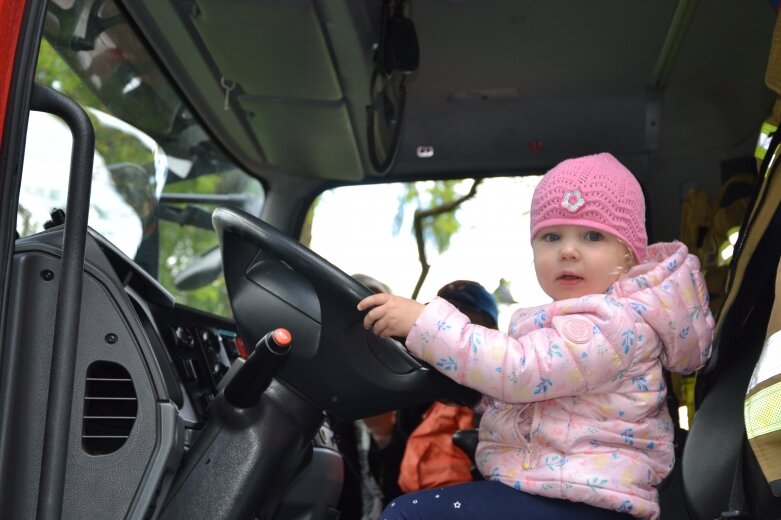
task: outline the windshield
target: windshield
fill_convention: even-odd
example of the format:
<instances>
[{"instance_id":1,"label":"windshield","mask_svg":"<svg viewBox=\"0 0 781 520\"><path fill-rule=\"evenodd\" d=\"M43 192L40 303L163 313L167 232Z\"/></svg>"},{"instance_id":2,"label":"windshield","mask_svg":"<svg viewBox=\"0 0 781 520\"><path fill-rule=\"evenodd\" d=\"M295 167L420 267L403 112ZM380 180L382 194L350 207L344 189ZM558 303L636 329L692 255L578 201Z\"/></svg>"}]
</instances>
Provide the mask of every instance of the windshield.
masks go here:
<instances>
[{"instance_id":1,"label":"windshield","mask_svg":"<svg viewBox=\"0 0 781 520\"><path fill-rule=\"evenodd\" d=\"M460 181L432 181L364 186L346 186L323 192L310 209L311 231L306 230L302 240L323 256L349 274L366 274L389 286L393 293L425 302L430 301L441 287L453 281L467 279L477 281L496 297L499 309L499 328L506 329L513 310L519 305L526 307L550 302L550 298L540 288L535 275L529 236L530 227L529 210L531 198L540 176L485 178L470 192L475 183L472 179ZM414 218L416 210L431 215L422 219L420 241L415 233ZM423 247L427 270L424 277L419 242ZM461 204L453 207L453 201L462 200ZM453 208L440 213L439 208Z\"/></svg>"},{"instance_id":2,"label":"windshield","mask_svg":"<svg viewBox=\"0 0 781 520\"><path fill-rule=\"evenodd\" d=\"M227 157L204 130L136 36L124 17L111 0L82 1L56 0L50 4L36 71L36 81L59 91L75 100L85 109L95 128L96 140L89 225L108 239L168 289L180 303L225 316L231 313L219 265L218 239L211 225L211 212L218 206L230 205L258 215L265 195L260 182L246 173ZM72 140L66 124L52 115L32 112L29 123L16 231L23 237L42 230L54 208L65 209Z\"/></svg>"}]
</instances>

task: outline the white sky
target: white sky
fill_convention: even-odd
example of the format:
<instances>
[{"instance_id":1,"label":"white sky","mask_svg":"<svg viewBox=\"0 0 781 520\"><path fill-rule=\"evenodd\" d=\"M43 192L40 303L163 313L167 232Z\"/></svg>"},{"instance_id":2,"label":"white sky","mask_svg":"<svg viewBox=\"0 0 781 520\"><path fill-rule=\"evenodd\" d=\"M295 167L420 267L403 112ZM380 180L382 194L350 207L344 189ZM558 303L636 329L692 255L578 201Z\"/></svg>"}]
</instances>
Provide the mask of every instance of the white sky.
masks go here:
<instances>
[{"instance_id":1,"label":"white sky","mask_svg":"<svg viewBox=\"0 0 781 520\"><path fill-rule=\"evenodd\" d=\"M511 292L518 304L511 306L500 306L500 328L506 329L512 310L518 306L529 306L547 303L550 299L540 288L535 277L529 240L529 209L532 192L540 177L486 179L479 187L477 196L462 205L456 214L462 228L452 237L450 247L440 257L432 246L427 251L430 272L417 299L422 302L430 301L440 287L455 279L470 279L479 282L493 293L502 277L510 281ZM311 248L349 274L361 273L370 275L390 286L394 293L409 297L413 291L420 272L417 249L412 230L412 207L408 212L397 236L393 236L393 221L398 209L401 184L340 188L324 193L314 215ZM465 191L472 185L469 181L462 184Z\"/></svg>"}]
</instances>

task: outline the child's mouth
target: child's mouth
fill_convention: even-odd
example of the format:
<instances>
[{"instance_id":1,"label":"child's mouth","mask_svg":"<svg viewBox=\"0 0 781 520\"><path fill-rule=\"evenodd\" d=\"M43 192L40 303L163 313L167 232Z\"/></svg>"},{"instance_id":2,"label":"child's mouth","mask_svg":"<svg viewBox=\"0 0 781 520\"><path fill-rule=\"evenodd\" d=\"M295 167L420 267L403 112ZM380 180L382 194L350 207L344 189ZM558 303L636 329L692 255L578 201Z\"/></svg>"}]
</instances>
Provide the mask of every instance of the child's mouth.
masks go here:
<instances>
[{"instance_id":1,"label":"child's mouth","mask_svg":"<svg viewBox=\"0 0 781 520\"><path fill-rule=\"evenodd\" d=\"M578 282L583 280L583 278L577 275L571 274L564 274L557 277L557 281L564 284L574 284Z\"/></svg>"}]
</instances>

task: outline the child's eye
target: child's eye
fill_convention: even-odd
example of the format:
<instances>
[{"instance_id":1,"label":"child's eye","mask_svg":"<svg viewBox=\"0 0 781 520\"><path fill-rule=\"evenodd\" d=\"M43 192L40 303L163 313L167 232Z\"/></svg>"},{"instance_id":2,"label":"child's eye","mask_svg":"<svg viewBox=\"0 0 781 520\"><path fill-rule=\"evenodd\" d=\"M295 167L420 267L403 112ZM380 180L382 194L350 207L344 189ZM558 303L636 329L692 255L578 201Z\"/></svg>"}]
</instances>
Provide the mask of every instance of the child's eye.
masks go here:
<instances>
[{"instance_id":1,"label":"child's eye","mask_svg":"<svg viewBox=\"0 0 781 520\"><path fill-rule=\"evenodd\" d=\"M585 238L589 241L599 241L603 239L604 238L602 233L595 231L590 231L585 234Z\"/></svg>"},{"instance_id":2,"label":"child's eye","mask_svg":"<svg viewBox=\"0 0 781 520\"><path fill-rule=\"evenodd\" d=\"M559 240L560 236L559 234L555 233L547 233L542 237L544 241L549 242L554 242L558 240Z\"/></svg>"}]
</instances>

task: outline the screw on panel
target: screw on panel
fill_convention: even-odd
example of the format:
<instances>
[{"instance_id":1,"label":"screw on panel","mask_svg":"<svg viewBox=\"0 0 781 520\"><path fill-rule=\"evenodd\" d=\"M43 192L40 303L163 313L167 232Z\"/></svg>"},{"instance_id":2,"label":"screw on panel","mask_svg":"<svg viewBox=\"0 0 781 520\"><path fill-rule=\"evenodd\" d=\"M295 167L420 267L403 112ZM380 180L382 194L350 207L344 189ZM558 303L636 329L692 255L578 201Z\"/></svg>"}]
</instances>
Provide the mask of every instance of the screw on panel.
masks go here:
<instances>
[{"instance_id":1,"label":"screw on panel","mask_svg":"<svg viewBox=\"0 0 781 520\"><path fill-rule=\"evenodd\" d=\"M53 271L46 269L42 271L41 271L40 275L42 279L46 281L50 281L54 279L54 275Z\"/></svg>"},{"instance_id":2,"label":"screw on panel","mask_svg":"<svg viewBox=\"0 0 781 520\"><path fill-rule=\"evenodd\" d=\"M117 335L113 333L110 333L105 336L105 340L108 344L112 344L116 343L118 339Z\"/></svg>"}]
</instances>

